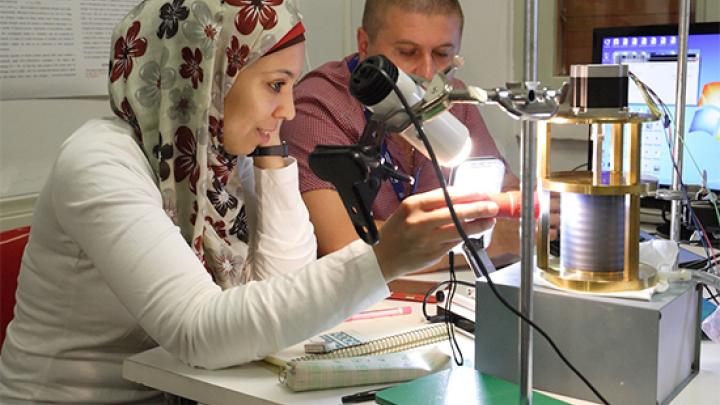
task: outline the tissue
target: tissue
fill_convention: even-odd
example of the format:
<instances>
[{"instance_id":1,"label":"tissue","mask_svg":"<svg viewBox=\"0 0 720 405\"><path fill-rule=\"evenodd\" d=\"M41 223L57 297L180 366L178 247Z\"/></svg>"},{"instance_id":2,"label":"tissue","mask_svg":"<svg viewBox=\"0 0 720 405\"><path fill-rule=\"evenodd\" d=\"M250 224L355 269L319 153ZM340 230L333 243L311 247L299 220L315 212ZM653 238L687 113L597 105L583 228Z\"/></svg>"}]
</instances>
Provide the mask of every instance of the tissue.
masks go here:
<instances>
[{"instance_id":1,"label":"tissue","mask_svg":"<svg viewBox=\"0 0 720 405\"><path fill-rule=\"evenodd\" d=\"M654 239L639 244L639 256L640 262L652 266L659 272L670 272L676 269L676 261L678 254L678 246L675 241L659 239Z\"/></svg>"}]
</instances>

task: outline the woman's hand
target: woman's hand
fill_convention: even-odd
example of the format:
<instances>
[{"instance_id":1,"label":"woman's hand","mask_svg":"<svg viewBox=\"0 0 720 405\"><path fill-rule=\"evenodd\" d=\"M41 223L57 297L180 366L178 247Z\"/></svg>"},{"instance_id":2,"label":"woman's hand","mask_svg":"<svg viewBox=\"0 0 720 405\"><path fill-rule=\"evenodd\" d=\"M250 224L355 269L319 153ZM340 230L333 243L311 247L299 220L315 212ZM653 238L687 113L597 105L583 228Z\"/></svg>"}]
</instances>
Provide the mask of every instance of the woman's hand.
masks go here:
<instances>
[{"instance_id":1,"label":"woman's hand","mask_svg":"<svg viewBox=\"0 0 720 405\"><path fill-rule=\"evenodd\" d=\"M440 260L450 249L461 241L460 236L455 228L441 190L436 190L411 196L404 200L395 212L385 223L380 230L380 243L374 247L375 254L384 276L389 281L408 272L415 271L431 266ZM458 217L463 223L463 228L467 234L479 233L491 227L498 210L497 204L487 200L484 194L464 193L448 188Z\"/></svg>"}]
</instances>

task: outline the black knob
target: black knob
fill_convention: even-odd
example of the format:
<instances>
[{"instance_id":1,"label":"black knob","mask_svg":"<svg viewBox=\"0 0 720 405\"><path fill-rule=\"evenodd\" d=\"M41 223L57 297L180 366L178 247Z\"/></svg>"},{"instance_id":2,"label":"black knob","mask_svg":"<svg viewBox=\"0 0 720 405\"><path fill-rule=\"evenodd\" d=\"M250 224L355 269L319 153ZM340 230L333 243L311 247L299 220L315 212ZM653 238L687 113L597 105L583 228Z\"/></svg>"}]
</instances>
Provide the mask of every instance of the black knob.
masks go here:
<instances>
[{"instance_id":1,"label":"black knob","mask_svg":"<svg viewBox=\"0 0 720 405\"><path fill-rule=\"evenodd\" d=\"M349 88L351 94L363 104L369 106L375 105L385 99L393 91L393 85L397 80L399 73L397 67L383 55L376 55L364 59L355 69L351 75ZM386 73L387 77L382 73Z\"/></svg>"}]
</instances>

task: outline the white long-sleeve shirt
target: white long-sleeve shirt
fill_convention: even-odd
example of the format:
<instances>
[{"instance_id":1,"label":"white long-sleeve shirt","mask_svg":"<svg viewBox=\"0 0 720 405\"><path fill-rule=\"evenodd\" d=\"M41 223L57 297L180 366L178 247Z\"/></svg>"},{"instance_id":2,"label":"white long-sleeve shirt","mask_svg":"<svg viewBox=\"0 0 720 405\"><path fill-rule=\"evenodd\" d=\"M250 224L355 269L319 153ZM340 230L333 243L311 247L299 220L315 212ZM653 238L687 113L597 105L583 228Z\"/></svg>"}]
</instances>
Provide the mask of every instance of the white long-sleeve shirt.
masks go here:
<instances>
[{"instance_id":1,"label":"white long-sleeve shirt","mask_svg":"<svg viewBox=\"0 0 720 405\"><path fill-rule=\"evenodd\" d=\"M163 209L162 199L150 168L129 127L116 118L88 122L63 144L60 155L35 207L30 240L22 262L14 320L10 323L0 358L0 403L23 402L148 403L159 399L159 393L122 379L121 362L128 356L159 345L190 365L208 368L221 368L256 360L332 326L390 294L371 248L359 241L320 260L315 259L316 246L312 227L298 190L296 162L289 158L285 168L270 170L255 169L247 157L240 162L249 226L255 233L249 261L257 281L223 291L212 280Z\"/></svg>"}]
</instances>

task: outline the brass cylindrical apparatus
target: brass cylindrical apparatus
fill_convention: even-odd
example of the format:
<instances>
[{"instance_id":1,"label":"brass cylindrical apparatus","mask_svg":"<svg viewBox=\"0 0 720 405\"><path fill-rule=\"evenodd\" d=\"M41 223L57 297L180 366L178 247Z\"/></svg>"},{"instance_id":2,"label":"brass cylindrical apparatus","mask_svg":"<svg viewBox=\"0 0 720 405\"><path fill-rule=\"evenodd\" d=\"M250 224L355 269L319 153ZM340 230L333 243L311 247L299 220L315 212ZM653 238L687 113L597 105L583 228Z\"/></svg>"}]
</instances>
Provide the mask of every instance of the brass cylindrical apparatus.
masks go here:
<instances>
[{"instance_id":1,"label":"brass cylindrical apparatus","mask_svg":"<svg viewBox=\"0 0 720 405\"><path fill-rule=\"evenodd\" d=\"M641 129L643 122L658 120L658 114L630 112L623 105L613 109L610 101L604 105L579 105L577 99L582 103L594 99L586 94L581 97L574 93L574 105L561 111L552 119L538 123L538 195L542 199L537 238L537 263L543 278L558 286L578 291L603 292L638 290L652 287L656 282L656 270L639 262L640 196L647 192L647 186L640 181ZM593 164L589 171L550 172L551 158L551 125L590 125L593 139ZM550 199L551 193L558 193L560 197L561 244L559 256L551 256L549 236ZM586 78L574 78L573 92L583 91L582 86L599 88L598 83ZM609 163L603 172L603 138L609 135ZM619 78L623 73L622 66L616 69ZM608 135L604 133L603 126L611 128ZM624 66L625 83L627 83L627 70ZM613 77L600 77L607 80Z\"/></svg>"}]
</instances>

